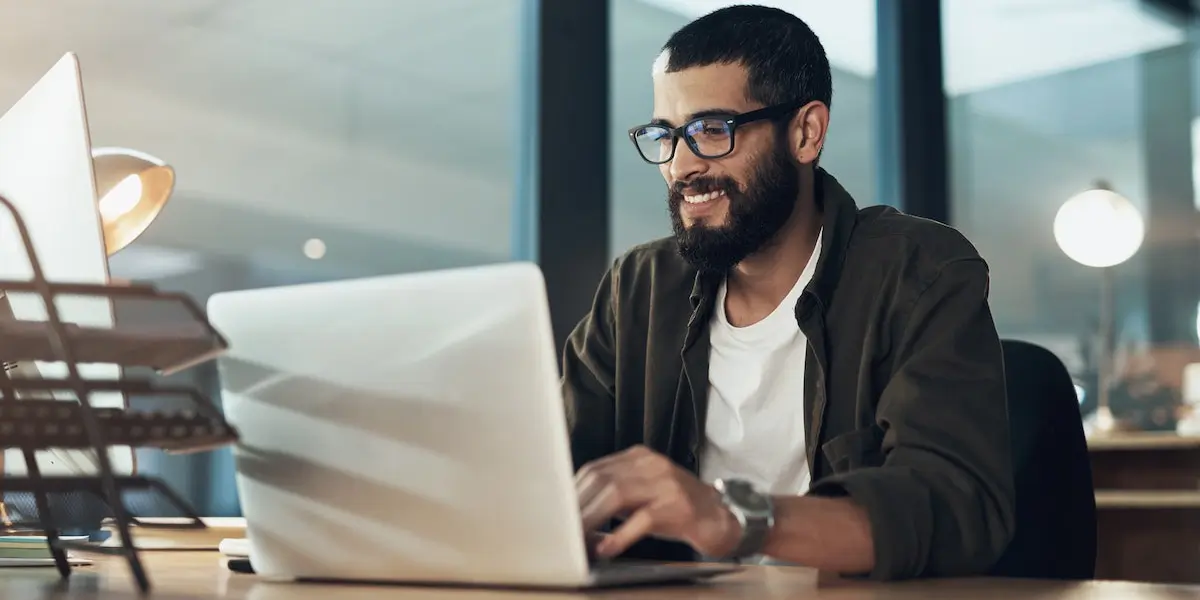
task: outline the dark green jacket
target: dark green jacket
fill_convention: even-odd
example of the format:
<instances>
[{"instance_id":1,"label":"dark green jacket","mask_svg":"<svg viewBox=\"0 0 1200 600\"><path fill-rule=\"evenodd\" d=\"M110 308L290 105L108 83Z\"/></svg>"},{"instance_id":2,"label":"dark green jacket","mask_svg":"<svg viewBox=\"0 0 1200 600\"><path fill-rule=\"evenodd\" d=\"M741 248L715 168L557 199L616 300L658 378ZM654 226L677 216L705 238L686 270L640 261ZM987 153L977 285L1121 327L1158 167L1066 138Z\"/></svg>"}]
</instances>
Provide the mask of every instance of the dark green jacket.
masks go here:
<instances>
[{"instance_id":1,"label":"dark green jacket","mask_svg":"<svg viewBox=\"0 0 1200 600\"><path fill-rule=\"evenodd\" d=\"M810 495L848 495L868 511L875 540L875 569L870 575L876 579L984 574L998 560L1013 534L1015 504L1002 350L987 301L989 278L987 265L970 243L955 229L878 205L860 210L839 183L822 170L818 175L817 196L823 208L823 244L814 277L795 306L796 323L808 338L804 399L807 457L813 480ZM636 247L617 260L602 280L592 309L571 334L563 357L563 387L575 466L640 443L666 455L685 468L698 473L708 393L709 321L720 278L700 274L679 256L672 238ZM686 560L680 546L651 540L634 549L634 556Z\"/></svg>"}]
</instances>

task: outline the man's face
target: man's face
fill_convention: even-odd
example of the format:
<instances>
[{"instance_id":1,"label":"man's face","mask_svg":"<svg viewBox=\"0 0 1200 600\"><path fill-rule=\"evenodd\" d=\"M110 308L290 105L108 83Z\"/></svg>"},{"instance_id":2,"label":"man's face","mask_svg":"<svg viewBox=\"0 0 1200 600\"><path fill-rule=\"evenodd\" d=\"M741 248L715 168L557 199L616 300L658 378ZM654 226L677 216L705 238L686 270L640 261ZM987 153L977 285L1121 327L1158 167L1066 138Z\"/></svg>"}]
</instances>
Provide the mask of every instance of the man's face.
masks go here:
<instances>
[{"instance_id":1,"label":"man's face","mask_svg":"<svg viewBox=\"0 0 1200 600\"><path fill-rule=\"evenodd\" d=\"M668 187L668 206L681 254L699 269L720 272L728 270L769 243L792 214L799 191L798 171L787 147L786 134L767 120L736 128L734 150L727 155L714 159L698 157L683 140L679 140L672 160L659 166ZM654 74L654 118L676 127L700 115L719 112L732 116L763 107L745 98L747 75L742 65L719 64L692 68L669 73L659 71Z\"/></svg>"}]
</instances>

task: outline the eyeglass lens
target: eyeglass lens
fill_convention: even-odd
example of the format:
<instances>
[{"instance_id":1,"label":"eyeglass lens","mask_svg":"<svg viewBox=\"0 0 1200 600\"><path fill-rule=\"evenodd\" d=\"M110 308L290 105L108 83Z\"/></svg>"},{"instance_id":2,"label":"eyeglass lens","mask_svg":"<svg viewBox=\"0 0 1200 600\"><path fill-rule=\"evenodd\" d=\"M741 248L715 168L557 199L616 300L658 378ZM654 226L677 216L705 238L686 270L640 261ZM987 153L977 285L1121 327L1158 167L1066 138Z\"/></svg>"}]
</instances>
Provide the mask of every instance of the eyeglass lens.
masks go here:
<instances>
[{"instance_id":1,"label":"eyeglass lens","mask_svg":"<svg viewBox=\"0 0 1200 600\"><path fill-rule=\"evenodd\" d=\"M718 158L730 152L733 138L731 127L725 119L710 118L693 120L687 123L684 128L684 140L698 156L705 158ZM671 128L663 126L649 125L636 130L634 138L638 149L645 160L658 164L670 161L676 149Z\"/></svg>"}]
</instances>

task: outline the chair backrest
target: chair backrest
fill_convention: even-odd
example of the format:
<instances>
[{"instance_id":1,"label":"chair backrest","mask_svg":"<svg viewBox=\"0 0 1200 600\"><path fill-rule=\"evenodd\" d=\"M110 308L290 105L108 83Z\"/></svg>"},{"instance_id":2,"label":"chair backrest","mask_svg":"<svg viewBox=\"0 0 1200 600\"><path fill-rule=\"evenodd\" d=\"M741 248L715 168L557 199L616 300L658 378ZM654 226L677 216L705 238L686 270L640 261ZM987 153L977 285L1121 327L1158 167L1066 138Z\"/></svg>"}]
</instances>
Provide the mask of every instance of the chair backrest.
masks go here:
<instances>
[{"instance_id":1,"label":"chair backrest","mask_svg":"<svg viewBox=\"0 0 1200 600\"><path fill-rule=\"evenodd\" d=\"M1002 344L1005 363L1016 495L1016 528L1013 540L991 574L999 576L1063 579L1090 579L1094 577L1096 556L1096 509L1091 467L1074 384L1061 360L1045 348L1024 341L1004 340Z\"/></svg>"}]
</instances>

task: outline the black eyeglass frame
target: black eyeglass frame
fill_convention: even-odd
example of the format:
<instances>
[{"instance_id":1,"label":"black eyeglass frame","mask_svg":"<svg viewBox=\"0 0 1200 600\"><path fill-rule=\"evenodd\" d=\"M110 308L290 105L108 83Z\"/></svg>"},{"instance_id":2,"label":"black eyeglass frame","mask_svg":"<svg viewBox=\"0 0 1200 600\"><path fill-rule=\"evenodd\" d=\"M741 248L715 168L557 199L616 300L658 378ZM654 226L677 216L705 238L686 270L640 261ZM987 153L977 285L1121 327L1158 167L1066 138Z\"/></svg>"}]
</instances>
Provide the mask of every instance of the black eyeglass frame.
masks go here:
<instances>
[{"instance_id":1,"label":"black eyeglass frame","mask_svg":"<svg viewBox=\"0 0 1200 600\"><path fill-rule=\"evenodd\" d=\"M663 124L653 123L642 124L629 129L628 134L638 154L645 162L655 165L665 164L672 161L677 151L678 141L682 138L696 156L707 159L719 159L732 153L736 145L736 131L739 126L767 119L774 119L805 106L810 101L792 101L733 115L710 115L697 117L684 123L680 127L671 128ZM726 124L729 130L729 148L725 152L715 155L711 155L700 152L695 141L684 133L688 127L699 121L718 120ZM638 132L651 127L666 129L671 136L671 152L666 158L658 161L651 160L645 156L637 141Z\"/></svg>"}]
</instances>

